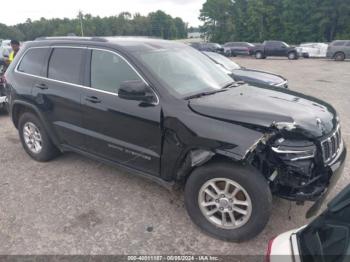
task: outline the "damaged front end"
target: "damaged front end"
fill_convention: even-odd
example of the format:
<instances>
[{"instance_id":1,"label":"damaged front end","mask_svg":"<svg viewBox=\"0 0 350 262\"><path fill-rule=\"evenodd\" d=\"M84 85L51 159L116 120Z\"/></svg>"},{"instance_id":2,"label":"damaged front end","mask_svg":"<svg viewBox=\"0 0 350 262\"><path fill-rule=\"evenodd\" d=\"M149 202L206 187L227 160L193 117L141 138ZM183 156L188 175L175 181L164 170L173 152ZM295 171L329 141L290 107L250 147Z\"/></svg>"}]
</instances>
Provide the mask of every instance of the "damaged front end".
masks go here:
<instances>
[{"instance_id":1,"label":"damaged front end","mask_svg":"<svg viewBox=\"0 0 350 262\"><path fill-rule=\"evenodd\" d=\"M256 148L249 157L252 165L259 169L264 175L269 182L271 190L273 194L282 198L298 202L309 201L315 201L321 197L327 190L331 181L335 176L332 166L342 154L347 154L342 140L339 126L329 135L320 139L314 139L306 138L294 124L290 123L279 123L272 125L268 138L259 143Z\"/></svg>"}]
</instances>

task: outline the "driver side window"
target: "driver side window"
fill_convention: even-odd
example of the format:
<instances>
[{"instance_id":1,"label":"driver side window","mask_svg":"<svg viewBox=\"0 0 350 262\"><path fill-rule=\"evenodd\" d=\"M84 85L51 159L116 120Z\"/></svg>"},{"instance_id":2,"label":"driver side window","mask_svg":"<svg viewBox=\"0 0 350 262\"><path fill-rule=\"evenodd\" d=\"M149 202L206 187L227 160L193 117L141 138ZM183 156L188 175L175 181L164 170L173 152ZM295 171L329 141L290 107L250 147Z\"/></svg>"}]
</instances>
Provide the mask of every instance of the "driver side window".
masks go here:
<instances>
[{"instance_id":1,"label":"driver side window","mask_svg":"<svg viewBox=\"0 0 350 262\"><path fill-rule=\"evenodd\" d=\"M114 53L108 51L98 50L92 50L91 67L91 87L95 89L114 93L118 93L121 83L125 81L136 80L141 80L137 73L130 66L122 57Z\"/></svg>"}]
</instances>

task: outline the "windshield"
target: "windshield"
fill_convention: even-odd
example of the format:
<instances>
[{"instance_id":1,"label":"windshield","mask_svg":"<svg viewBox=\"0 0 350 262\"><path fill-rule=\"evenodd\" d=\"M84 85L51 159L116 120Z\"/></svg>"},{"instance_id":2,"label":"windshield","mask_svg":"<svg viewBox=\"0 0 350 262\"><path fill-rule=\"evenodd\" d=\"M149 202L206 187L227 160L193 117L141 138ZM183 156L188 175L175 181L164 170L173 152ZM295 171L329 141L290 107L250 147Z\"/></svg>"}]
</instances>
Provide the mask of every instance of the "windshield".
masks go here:
<instances>
[{"instance_id":1,"label":"windshield","mask_svg":"<svg viewBox=\"0 0 350 262\"><path fill-rule=\"evenodd\" d=\"M233 82L231 77L222 70L212 61L207 57L195 49L181 46L181 48L162 49L154 51L141 52L137 54L141 61L162 83L171 93L177 97L183 98L200 93L213 91L221 89L231 82Z\"/></svg>"},{"instance_id":2,"label":"windshield","mask_svg":"<svg viewBox=\"0 0 350 262\"><path fill-rule=\"evenodd\" d=\"M287 43L283 42L282 41L282 45L287 46L285 47L290 47Z\"/></svg>"},{"instance_id":3,"label":"windshield","mask_svg":"<svg viewBox=\"0 0 350 262\"><path fill-rule=\"evenodd\" d=\"M223 66L227 69L231 71L234 70L240 69L241 67L230 59L226 57L216 53L210 52L204 52L206 56L207 55L210 58L215 62Z\"/></svg>"}]
</instances>

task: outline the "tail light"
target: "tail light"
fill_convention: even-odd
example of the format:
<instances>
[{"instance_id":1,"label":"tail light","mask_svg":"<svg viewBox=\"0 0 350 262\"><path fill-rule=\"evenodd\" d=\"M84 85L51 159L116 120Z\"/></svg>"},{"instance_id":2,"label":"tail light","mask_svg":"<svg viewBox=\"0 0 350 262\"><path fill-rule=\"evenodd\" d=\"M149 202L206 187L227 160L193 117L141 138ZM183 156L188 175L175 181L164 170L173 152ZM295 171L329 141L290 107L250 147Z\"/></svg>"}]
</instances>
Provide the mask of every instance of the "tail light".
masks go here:
<instances>
[{"instance_id":1,"label":"tail light","mask_svg":"<svg viewBox=\"0 0 350 262\"><path fill-rule=\"evenodd\" d=\"M271 262L271 256L272 246L275 239L276 238L272 238L268 243L268 245L265 257L265 262Z\"/></svg>"}]
</instances>

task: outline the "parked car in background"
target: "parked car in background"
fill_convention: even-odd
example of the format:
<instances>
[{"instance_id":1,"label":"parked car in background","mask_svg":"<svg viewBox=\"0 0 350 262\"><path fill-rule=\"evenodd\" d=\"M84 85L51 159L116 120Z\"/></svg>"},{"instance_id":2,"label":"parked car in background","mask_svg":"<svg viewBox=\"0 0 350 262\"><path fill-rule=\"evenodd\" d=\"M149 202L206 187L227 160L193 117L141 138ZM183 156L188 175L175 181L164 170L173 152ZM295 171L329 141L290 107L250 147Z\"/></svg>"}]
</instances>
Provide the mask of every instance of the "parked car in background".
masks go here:
<instances>
[{"instance_id":1,"label":"parked car in background","mask_svg":"<svg viewBox=\"0 0 350 262\"><path fill-rule=\"evenodd\" d=\"M338 194L328 205L327 209L318 217L308 225L301 228L284 233L271 240L268 245L266 257L266 261L271 262L326 262L330 261L339 262L344 262L349 261L350 247L350 186L348 186Z\"/></svg>"},{"instance_id":2,"label":"parked car in background","mask_svg":"<svg viewBox=\"0 0 350 262\"><path fill-rule=\"evenodd\" d=\"M2 61L7 57L8 57L12 50L12 49L10 44L11 40L0 40L0 61Z\"/></svg>"},{"instance_id":3,"label":"parked car in background","mask_svg":"<svg viewBox=\"0 0 350 262\"><path fill-rule=\"evenodd\" d=\"M327 58L333 59L337 61L342 61L350 58L350 40L337 40L330 43L327 52Z\"/></svg>"},{"instance_id":4,"label":"parked car in background","mask_svg":"<svg viewBox=\"0 0 350 262\"><path fill-rule=\"evenodd\" d=\"M217 43L197 42L192 42L194 43L190 43L190 46L200 51L205 51L214 52L222 54L224 54L224 49L221 45Z\"/></svg>"},{"instance_id":5,"label":"parked car in background","mask_svg":"<svg viewBox=\"0 0 350 262\"><path fill-rule=\"evenodd\" d=\"M195 224L209 234L221 239L240 242L253 238L263 230L269 220L272 210L272 195L294 201L318 201L330 190L329 185L339 180L345 161L346 149L341 134L338 114L331 105L319 99L283 88L257 87L235 81L205 55L184 44L157 39L124 37L109 38L97 37L65 37L61 38L48 38L30 42L21 49L5 73L6 85L9 89L10 114L14 125L17 129L23 148L31 158L37 161L48 161L54 158L61 152L73 151L103 162L120 167L169 187L177 184L184 187L184 202L189 215Z\"/></svg>"},{"instance_id":6,"label":"parked car in background","mask_svg":"<svg viewBox=\"0 0 350 262\"><path fill-rule=\"evenodd\" d=\"M287 57L291 60L298 59L298 52L296 48L290 46L284 42L280 41L264 41L263 43L259 45L255 45L255 46L252 51L256 59L263 59L269 56L282 57Z\"/></svg>"},{"instance_id":7,"label":"parked car in background","mask_svg":"<svg viewBox=\"0 0 350 262\"><path fill-rule=\"evenodd\" d=\"M299 56L306 58L317 58L326 57L327 54L328 44L322 43L303 43L296 47Z\"/></svg>"},{"instance_id":8,"label":"parked car in background","mask_svg":"<svg viewBox=\"0 0 350 262\"><path fill-rule=\"evenodd\" d=\"M226 56L248 56L253 54L253 51L254 45L250 43L246 42L228 42L223 45L224 51Z\"/></svg>"},{"instance_id":9,"label":"parked car in background","mask_svg":"<svg viewBox=\"0 0 350 262\"><path fill-rule=\"evenodd\" d=\"M4 73L5 67L4 65L0 65L0 111L4 111L7 112L8 110L8 96L7 98L8 93L5 84L5 79L3 75Z\"/></svg>"},{"instance_id":10,"label":"parked car in background","mask_svg":"<svg viewBox=\"0 0 350 262\"><path fill-rule=\"evenodd\" d=\"M229 71L231 77L236 81L243 81L249 84L256 86L272 86L279 87L288 88L288 81L281 76L274 74L256 70L248 69L240 66L234 62L230 59L220 54L212 52L202 52L207 56L216 63L221 66L225 69Z\"/></svg>"}]
</instances>

